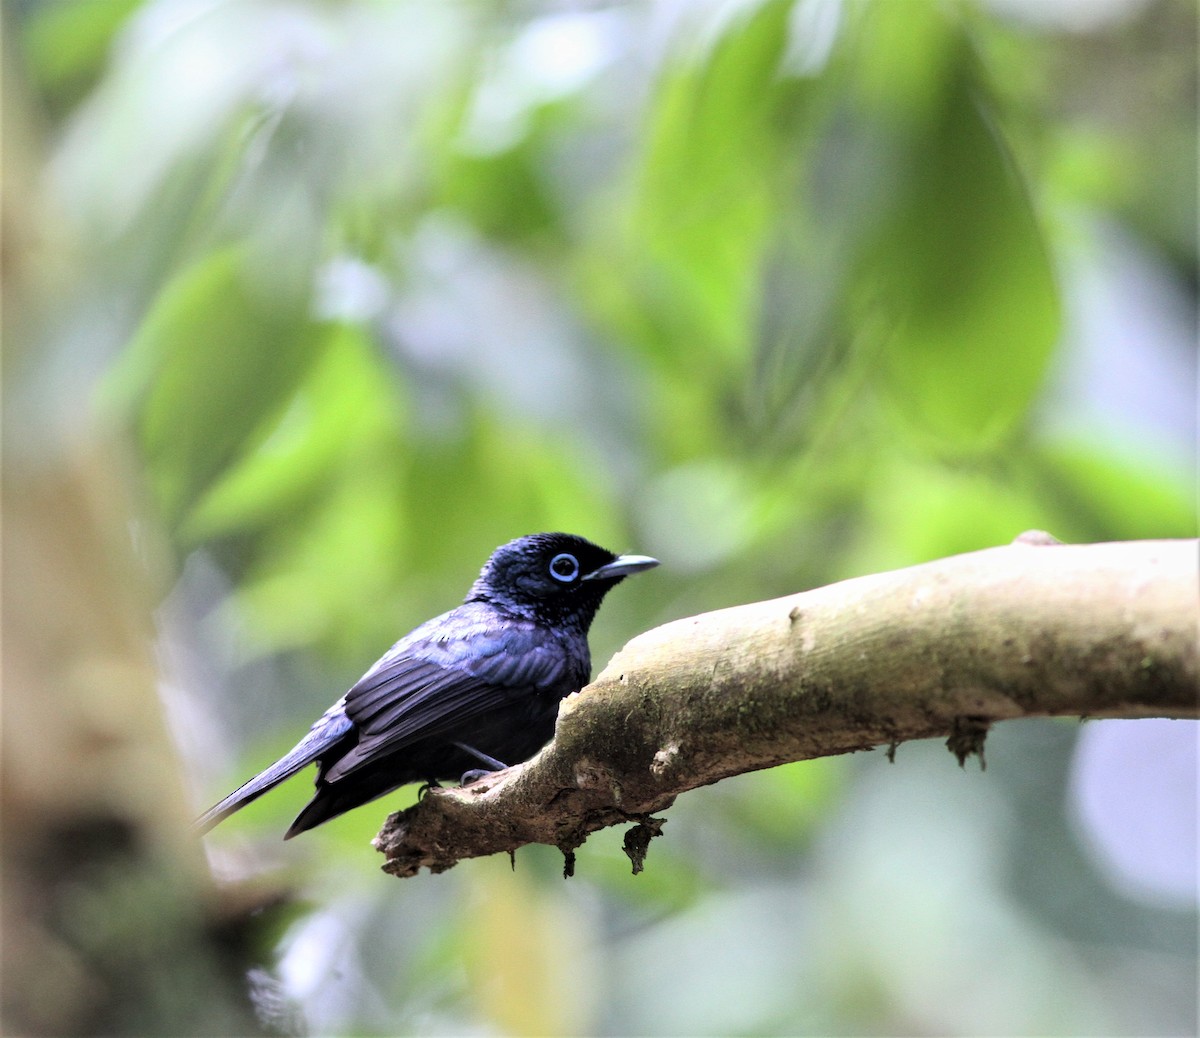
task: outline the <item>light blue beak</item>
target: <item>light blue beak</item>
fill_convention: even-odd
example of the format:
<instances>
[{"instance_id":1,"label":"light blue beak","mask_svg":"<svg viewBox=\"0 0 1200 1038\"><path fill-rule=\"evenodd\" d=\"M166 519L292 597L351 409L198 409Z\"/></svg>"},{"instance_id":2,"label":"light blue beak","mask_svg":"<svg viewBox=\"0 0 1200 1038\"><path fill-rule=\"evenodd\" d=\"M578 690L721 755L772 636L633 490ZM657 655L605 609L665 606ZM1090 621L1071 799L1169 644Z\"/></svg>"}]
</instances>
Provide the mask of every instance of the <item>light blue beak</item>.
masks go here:
<instances>
[{"instance_id":1,"label":"light blue beak","mask_svg":"<svg viewBox=\"0 0 1200 1038\"><path fill-rule=\"evenodd\" d=\"M622 555L613 561L585 575L582 579L586 581L595 580L618 579L659 566L659 560L644 555Z\"/></svg>"}]
</instances>

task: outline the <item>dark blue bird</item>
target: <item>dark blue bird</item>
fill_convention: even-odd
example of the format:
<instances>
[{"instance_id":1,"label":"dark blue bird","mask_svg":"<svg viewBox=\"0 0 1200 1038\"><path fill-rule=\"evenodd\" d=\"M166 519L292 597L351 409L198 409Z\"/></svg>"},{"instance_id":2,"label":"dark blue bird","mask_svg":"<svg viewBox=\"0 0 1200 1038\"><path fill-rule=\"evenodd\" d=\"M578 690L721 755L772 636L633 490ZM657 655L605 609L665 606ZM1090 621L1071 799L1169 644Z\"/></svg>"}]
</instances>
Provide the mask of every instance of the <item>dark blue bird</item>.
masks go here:
<instances>
[{"instance_id":1,"label":"dark blue bird","mask_svg":"<svg viewBox=\"0 0 1200 1038\"><path fill-rule=\"evenodd\" d=\"M657 559L636 555L618 556L578 536L550 532L523 537L499 547L489 558L462 605L423 624L401 639L320 719L290 752L199 817L195 825L202 833L308 765L317 762L316 793L284 835L289 838L408 783L471 778L528 759L552 738L559 700L583 687L590 679L589 627L606 593L626 576L658 565Z\"/></svg>"}]
</instances>

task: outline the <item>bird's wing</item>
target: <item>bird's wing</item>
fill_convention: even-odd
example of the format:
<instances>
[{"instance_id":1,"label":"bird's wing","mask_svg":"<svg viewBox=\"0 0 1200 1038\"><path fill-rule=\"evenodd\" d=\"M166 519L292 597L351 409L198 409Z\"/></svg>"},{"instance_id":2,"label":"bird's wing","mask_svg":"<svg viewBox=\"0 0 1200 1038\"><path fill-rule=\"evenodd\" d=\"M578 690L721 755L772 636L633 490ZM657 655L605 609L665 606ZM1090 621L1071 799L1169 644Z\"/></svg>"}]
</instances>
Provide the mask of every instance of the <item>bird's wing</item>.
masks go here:
<instances>
[{"instance_id":1,"label":"bird's wing","mask_svg":"<svg viewBox=\"0 0 1200 1038\"><path fill-rule=\"evenodd\" d=\"M446 624L447 630L400 642L346 693L344 711L360 732L359 743L330 768L324 779L333 782L382 756L421 740L471 728L471 722L533 689L557 687L567 676L567 659L552 633L532 623L511 621L503 624Z\"/></svg>"}]
</instances>

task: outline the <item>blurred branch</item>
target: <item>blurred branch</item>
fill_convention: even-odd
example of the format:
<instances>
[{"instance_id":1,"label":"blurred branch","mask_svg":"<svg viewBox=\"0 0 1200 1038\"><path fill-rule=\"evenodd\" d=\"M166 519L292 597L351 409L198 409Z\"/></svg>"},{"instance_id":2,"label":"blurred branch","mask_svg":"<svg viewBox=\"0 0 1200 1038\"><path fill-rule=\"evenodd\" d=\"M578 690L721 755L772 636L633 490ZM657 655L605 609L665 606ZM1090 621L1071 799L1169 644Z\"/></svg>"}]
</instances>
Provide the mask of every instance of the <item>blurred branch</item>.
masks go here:
<instances>
[{"instance_id":1,"label":"blurred branch","mask_svg":"<svg viewBox=\"0 0 1200 1038\"><path fill-rule=\"evenodd\" d=\"M432 790L416 805L389 818L375 841L395 876L414 876L423 865L438 873L462 860L538 842L560 846L570 874L574 849L599 828L634 821L625 843L636 871L662 821L649 816L670 806L678 794L740 773L921 738L943 736L960 761L981 750L991 722L1033 716L1127 717L1199 717L1197 632L1200 625L1200 559L1195 540L1063 545L1025 534L1017 543L675 621L640 635L620 650L593 683L562 703L554 741L532 760L462 789Z\"/></svg>"}]
</instances>

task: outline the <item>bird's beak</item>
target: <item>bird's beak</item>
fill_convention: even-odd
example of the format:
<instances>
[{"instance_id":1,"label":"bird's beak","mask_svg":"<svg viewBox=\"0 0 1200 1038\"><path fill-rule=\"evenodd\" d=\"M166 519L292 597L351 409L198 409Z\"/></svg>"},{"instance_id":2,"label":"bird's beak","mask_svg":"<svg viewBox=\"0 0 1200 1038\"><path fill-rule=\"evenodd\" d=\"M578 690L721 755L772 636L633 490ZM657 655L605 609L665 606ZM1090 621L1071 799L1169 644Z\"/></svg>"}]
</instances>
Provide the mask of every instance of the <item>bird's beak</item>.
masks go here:
<instances>
[{"instance_id":1,"label":"bird's beak","mask_svg":"<svg viewBox=\"0 0 1200 1038\"><path fill-rule=\"evenodd\" d=\"M639 555L622 555L613 561L585 575L582 579L586 581L595 580L617 579L655 567L659 565L659 561L650 557Z\"/></svg>"}]
</instances>

